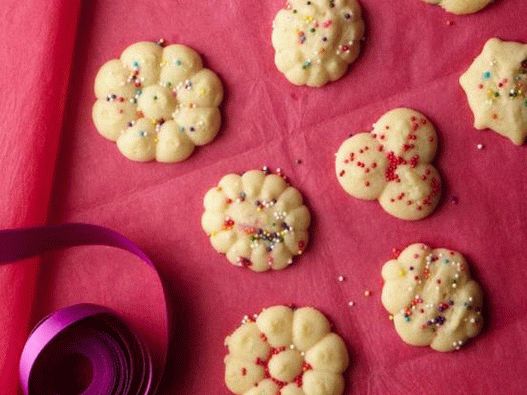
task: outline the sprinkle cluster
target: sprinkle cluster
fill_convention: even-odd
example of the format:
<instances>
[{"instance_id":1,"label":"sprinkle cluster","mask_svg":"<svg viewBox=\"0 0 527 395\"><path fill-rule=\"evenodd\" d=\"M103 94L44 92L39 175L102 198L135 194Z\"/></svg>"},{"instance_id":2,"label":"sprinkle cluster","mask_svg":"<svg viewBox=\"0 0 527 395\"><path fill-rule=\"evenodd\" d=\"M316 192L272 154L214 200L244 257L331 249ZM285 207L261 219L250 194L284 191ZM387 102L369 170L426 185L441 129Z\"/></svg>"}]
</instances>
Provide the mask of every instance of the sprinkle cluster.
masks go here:
<instances>
[{"instance_id":1,"label":"sprinkle cluster","mask_svg":"<svg viewBox=\"0 0 527 395\"><path fill-rule=\"evenodd\" d=\"M425 116L415 111L406 109L395 109L386 114L375 124L370 136L364 133L357 134L344 142L339 149L336 160L336 170L339 181L346 191L356 197L366 199L378 199L385 210L391 214L403 219L420 219L430 214L437 204L441 189L440 177L434 167L429 163L433 158L437 144L437 138L433 127Z\"/></svg>"},{"instance_id":2,"label":"sprinkle cluster","mask_svg":"<svg viewBox=\"0 0 527 395\"><path fill-rule=\"evenodd\" d=\"M469 338L478 334L482 326L481 305L482 296L480 288L470 277L467 263L459 253L444 249L431 250L428 246L421 244L414 244L405 249L399 257L386 263L383 269L383 277L385 284L383 290L383 303L390 313L394 314L396 329L403 339L411 344L429 343L432 347L441 351L457 350ZM443 331L443 327L449 327Z\"/></svg>"},{"instance_id":3,"label":"sprinkle cluster","mask_svg":"<svg viewBox=\"0 0 527 395\"><path fill-rule=\"evenodd\" d=\"M490 68L482 73L480 82L477 87L481 90L485 90L487 97L487 105L490 106L494 105L498 100L521 100L526 108L527 106L527 59L524 59L518 66L512 78L500 77L496 67L498 62L495 59L490 62ZM497 113L493 113L493 117L495 120L498 116Z\"/></svg>"},{"instance_id":4,"label":"sprinkle cluster","mask_svg":"<svg viewBox=\"0 0 527 395\"><path fill-rule=\"evenodd\" d=\"M202 219L202 225L209 235L212 243L218 251L226 254L231 263L257 271L273 269L281 269L293 262L292 256L302 254L307 244L307 235L306 228L309 223L309 213L306 207L295 198L300 196L296 190L288 184L285 176L279 167L274 173L265 165L261 170L248 172L241 175L227 175L205 198L205 206L206 210ZM222 199L223 204L212 203L213 200ZM221 218L221 227L218 227L218 222ZM254 192L255 185L259 192Z\"/></svg>"},{"instance_id":5,"label":"sprinkle cluster","mask_svg":"<svg viewBox=\"0 0 527 395\"><path fill-rule=\"evenodd\" d=\"M93 110L94 123L100 133L109 139L117 142L118 149L130 159L141 161L156 160L164 162L176 162L186 159L192 152L195 145L202 145L212 141L219 129L221 118L218 107L221 102L223 94L221 83L215 74L207 69L203 69L200 56L191 48L180 45L167 45L163 39L156 43L140 42L132 45L125 49L120 59L111 60L101 67L95 81L96 101Z\"/></svg>"},{"instance_id":6,"label":"sprinkle cluster","mask_svg":"<svg viewBox=\"0 0 527 395\"><path fill-rule=\"evenodd\" d=\"M354 20L354 13L350 10L343 10L335 15L333 13L328 19L318 19L310 14L317 14L316 5L310 1L306 1L305 4L308 8L299 13L299 10L289 3L287 3L286 8L291 15L291 19L296 20L296 34L298 38L297 43L299 46L308 45L307 41L313 41L317 49L312 52L312 56L305 59L302 67L306 70L314 63L318 64L322 64L322 57L328 51L333 50L336 55L343 53L348 53L354 45L354 39L349 39L345 44L338 44L336 48L332 48L334 44L327 37L335 34L334 30L338 28L332 18L338 18L347 23L352 23ZM335 9L335 3L333 0L328 3L329 9Z\"/></svg>"},{"instance_id":7,"label":"sprinkle cluster","mask_svg":"<svg viewBox=\"0 0 527 395\"><path fill-rule=\"evenodd\" d=\"M292 83L299 85L320 86L328 82L339 78L358 55L360 44L364 29L360 8L356 0L345 0L337 2L328 1L290 0L284 9L280 11L275 18L273 25L273 45L277 54L275 58L278 67ZM293 58L298 59L293 63L287 60Z\"/></svg>"},{"instance_id":8,"label":"sprinkle cluster","mask_svg":"<svg viewBox=\"0 0 527 395\"><path fill-rule=\"evenodd\" d=\"M237 395L259 391L266 394L295 393L299 390L308 393L315 393L322 384L327 393L338 395L343 394L344 384L341 375L348 366L347 350L340 336L331 332L331 325L324 315L314 308L306 307L297 309L290 306L274 306L265 309L259 314L244 317L240 327L224 340L229 353L225 359L227 388Z\"/></svg>"},{"instance_id":9,"label":"sprinkle cluster","mask_svg":"<svg viewBox=\"0 0 527 395\"><path fill-rule=\"evenodd\" d=\"M497 38L491 38L486 42L482 51L474 60L466 72L462 74L459 81L466 94L469 105L474 115L474 127L479 130L491 129L509 139L516 145L522 145L527 137L527 44L509 41L503 41Z\"/></svg>"}]
</instances>

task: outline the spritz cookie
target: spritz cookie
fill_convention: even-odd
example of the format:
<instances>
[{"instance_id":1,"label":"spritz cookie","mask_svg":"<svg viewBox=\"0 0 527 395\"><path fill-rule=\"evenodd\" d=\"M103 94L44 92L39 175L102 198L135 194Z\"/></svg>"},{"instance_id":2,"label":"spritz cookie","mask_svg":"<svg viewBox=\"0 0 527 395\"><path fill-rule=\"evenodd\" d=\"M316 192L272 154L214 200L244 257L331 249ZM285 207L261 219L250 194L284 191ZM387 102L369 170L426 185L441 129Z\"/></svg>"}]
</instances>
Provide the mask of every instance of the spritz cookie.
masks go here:
<instances>
[{"instance_id":1,"label":"spritz cookie","mask_svg":"<svg viewBox=\"0 0 527 395\"><path fill-rule=\"evenodd\" d=\"M225 339L225 344L228 349L228 354L225 359L225 381L228 388L233 394L256 395L339 395L343 393L345 385L342 375L347 368L349 361L347 349L341 337L331 331L331 325L324 315L312 307L293 309L286 306L274 306L263 310L259 315L243 318L241 326Z\"/></svg>"},{"instance_id":2,"label":"spritz cookie","mask_svg":"<svg viewBox=\"0 0 527 395\"><path fill-rule=\"evenodd\" d=\"M423 244L413 244L404 249L397 258L387 262L382 269L384 284L382 292L382 304L393 316L396 331L405 343L416 346L429 346L438 351L449 351L458 350L469 339L479 334L483 326L482 307L482 292L478 283L471 279L468 265L464 257L458 252L443 248L433 249Z\"/></svg>"},{"instance_id":3,"label":"spritz cookie","mask_svg":"<svg viewBox=\"0 0 527 395\"><path fill-rule=\"evenodd\" d=\"M441 180L438 172L431 163L436 153L438 139L433 125L424 115L412 109L399 108L390 111L381 117L370 132L356 134L344 141L336 154L336 174L339 182L345 191L354 197L366 200L378 200L385 211L398 218L406 220L419 220L431 214L439 202L441 187Z\"/></svg>"},{"instance_id":4,"label":"spritz cookie","mask_svg":"<svg viewBox=\"0 0 527 395\"><path fill-rule=\"evenodd\" d=\"M469 68L460 78L460 83L466 94L469 105L474 115L474 127L480 130L489 128L509 139L516 145L522 145L527 135L527 45L522 43L502 41L497 38L491 38L485 45L481 54L477 57Z\"/></svg>"},{"instance_id":5,"label":"spritz cookie","mask_svg":"<svg viewBox=\"0 0 527 395\"><path fill-rule=\"evenodd\" d=\"M342 77L350 64L359 56L361 40L364 33L364 24L359 3L355 0L289 0L286 7L278 12L273 22L272 43L275 50L275 62L277 67L292 84L299 85L307 85L313 87L320 87L330 81L334 81Z\"/></svg>"},{"instance_id":6,"label":"spritz cookie","mask_svg":"<svg viewBox=\"0 0 527 395\"><path fill-rule=\"evenodd\" d=\"M203 229L209 235L212 246L219 252L226 255L227 259L234 265L248 268L258 272L283 269L293 262L293 256L302 254L308 242L308 227L310 223L310 212L304 204L302 196L297 189L289 185L281 173L280 169L276 169L278 174L272 174L265 166L262 170L248 171L242 175L228 174L221 179L218 185L207 192L204 198L205 210L201 221Z\"/></svg>"},{"instance_id":7,"label":"spritz cookie","mask_svg":"<svg viewBox=\"0 0 527 395\"><path fill-rule=\"evenodd\" d=\"M191 155L196 145L208 144L214 139L220 128L221 116L218 107L223 99L223 89L221 81L215 73L203 67L200 55L190 47L177 44L164 47L164 40L157 43L149 42L138 42L126 48L119 59L112 59L103 65L96 76L94 89L97 100L93 106L92 117L98 132L111 141L115 141L120 152L130 160L145 162L153 160L169 163L183 161Z\"/></svg>"},{"instance_id":8,"label":"spritz cookie","mask_svg":"<svg viewBox=\"0 0 527 395\"><path fill-rule=\"evenodd\" d=\"M491 3L494 0L422 0L427 3L436 5L440 5L442 8L451 13L459 15L470 14L475 13L481 10Z\"/></svg>"}]
</instances>

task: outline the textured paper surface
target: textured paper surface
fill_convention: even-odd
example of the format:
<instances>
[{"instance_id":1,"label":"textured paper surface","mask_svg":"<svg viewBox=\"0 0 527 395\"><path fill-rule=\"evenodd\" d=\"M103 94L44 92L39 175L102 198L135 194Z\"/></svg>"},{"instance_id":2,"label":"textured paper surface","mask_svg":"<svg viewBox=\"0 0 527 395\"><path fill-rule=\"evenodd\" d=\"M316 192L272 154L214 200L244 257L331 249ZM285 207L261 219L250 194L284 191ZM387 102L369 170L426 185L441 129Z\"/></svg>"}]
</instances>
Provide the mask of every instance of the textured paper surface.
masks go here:
<instances>
[{"instance_id":1,"label":"textured paper surface","mask_svg":"<svg viewBox=\"0 0 527 395\"><path fill-rule=\"evenodd\" d=\"M495 133L474 131L470 111L457 80L490 37L527 41L527 26L524 21L527 4L522 0L499 0L481 13L459 18L417 0L398 2L362 0L368 28L363 53L344 78L321 89L292 87L274 67L270 37L272 20L283 1L159 1L152 7L150 2L101 1L87 2L82 6L51 208L51 222L84 221L113 227L144 247L160 265L174 298L176 320L165 392L188 394L228 393L223 384L224 337L237 327L243 315L274 304L314 305L326 313L347 342L352 360L347 376L347 393L521 393L525 386L527 336L525 312L525 272L527 147L517 147ZM99 136L91 121L94 76L100 66L135 41L161 38L191 46L204 55L206 65L220 74L227 94L222 109L224 123L218 138L180 165L140 164L126 160L112 143ZM203 194L227 172L240 172L265 165L282 168L294 185L302 191L313 214L312 241L305 254L284 272L258 274L235 268L213 250L200 225ZM486 294L486 326L479 338L458 353L446 354L408 346L399 339L380 302L382 264L391 257L391 250L417 241L458 250L467 257ZM367 130L385 111L405 105L425 113L437 127L441 146L435 163L444 180L444 198L433 216L413 224L388 216L377 203L357 201L344 193L334 176L334 153L349 133ZM131 256L107 248L75 249L46 258L47 267L39 278L33 322L51 309L78 301L99 302L123 312L159 351L157 334L161 329L157 288ZM19 165L15 158L1 159L4 169L14 169ZM26 138L16 144L30 145L32 140ZM367 288L373 292L369 298L362 295ZM14 302L1 300L2 309ZM343 283L336 281L340 274L347 278ZM449 202L454 195L459 204ZM40 161L53 159L42 155Z\"/></svg>"},{"instance_id":2,"label":"textured paper surface","mask_svg":"<svg viewBox=\"0 0 527 395\"><path fill-rule=\"evenodd\" d=\"M28 226L45 223L51 193L53 173L58 149L73 50L79 4L74 1L61 0L24 2L7 0L0 4L0 33L2 40L0 47L0 59L2 59L0 109L0 228ZM18 360L29 329L29 322L34 296L35 281L37 273L37 258L12 266L0 267L0 390L1 394L11 394L16 392L18 377Z\"/></svg>"}]
</instances>

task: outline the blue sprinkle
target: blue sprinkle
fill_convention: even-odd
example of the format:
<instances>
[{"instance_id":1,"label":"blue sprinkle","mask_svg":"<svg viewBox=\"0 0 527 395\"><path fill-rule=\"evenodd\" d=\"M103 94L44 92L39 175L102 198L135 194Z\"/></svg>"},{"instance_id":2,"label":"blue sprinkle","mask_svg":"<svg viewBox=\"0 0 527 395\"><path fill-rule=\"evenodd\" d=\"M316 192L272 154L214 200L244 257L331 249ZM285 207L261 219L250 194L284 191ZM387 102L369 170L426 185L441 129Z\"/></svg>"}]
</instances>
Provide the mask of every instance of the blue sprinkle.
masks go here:
<instances>
[{"instance_id":1,"label":"blue sprinkle","mask_svg":"<svg viewBox=\"0 0 527 395\"><path fill-rule=\"evenodd\" d=\"M486 80L490 79L491 76L491 72L489 71L485 71L483 74L483 79Z\"/></svg>"}]
</instances>

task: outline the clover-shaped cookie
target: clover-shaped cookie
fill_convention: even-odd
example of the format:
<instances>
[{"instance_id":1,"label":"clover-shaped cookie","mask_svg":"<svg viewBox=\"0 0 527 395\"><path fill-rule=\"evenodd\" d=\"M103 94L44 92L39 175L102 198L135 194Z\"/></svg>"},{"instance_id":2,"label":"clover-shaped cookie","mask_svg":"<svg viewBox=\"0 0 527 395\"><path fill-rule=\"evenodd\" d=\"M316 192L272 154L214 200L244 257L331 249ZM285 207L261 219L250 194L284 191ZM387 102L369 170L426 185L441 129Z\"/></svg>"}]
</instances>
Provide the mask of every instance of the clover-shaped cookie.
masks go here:
<instances>
[{"instance_id":1,"label":"clover-shaped cookie","mask_svg":"<svg viewBox=\"0 0 527 395\"><path fill-rule=\"evenodd\" d=\"M412 244L402 251L398 257L387 262L382 269L384 284L382 292L382 304L393 316L396 331L407 344L418 346L429 346L438 351L449 351L458 350L467 340L479 334L483 326L482 307L482 292L478 283L472 280L466 260L460 253L445 248L433 249L423 244Z\"/></svg>"},{"instance_id":2,"label":"clover-shaped cookie","mask_svg":"<svg viewBox=\"0 0 527 395\"><path fill-rule=\"evenodd\" d=\"M286 306L275 306L263 310L259 315L244 318L241 326L224 340L229 352L225 359L225 381L227 386L234 394L255 395L265 394L298 395L339 395L343 393L345 384L342 374L347 368L349 361L347 349L341 337L331 331L331 325L324 315L314 308L306 307L295 310Z\"/></svg>"},{"instance_id":3,"label":"clover-shaped cookie","mask_svg":"<svg viewBox=\"0 0 527 395\"><path fill-rule=\"evenodd\" d=\"M138 42L125 49L120 58L111 60L103 65L96 76L94 89L97 100L93 107L92 118L99 133L111 141L116 141L119 151L130 160L141 161L178 162L186 159L191 155L196 145L208 144L214 139L220 127L221 117L218 107L223 99L222 83L214 72L203 67L199 54L189 47L175 44L164 47L154 42Z\"/></svg>"},{"instance_id":4,"label":"clover-shaped cookie","mask_svg":"<svg viewBox=\"0 0 527 395\"><path fill-rule=\"evenodd\" d=\"M441 182L439 174L431 163L436 153L438 139L432 123L422 114L414 110L403 108L399 108L388 112L377 121L371 133L359 133L344 141L336 155L336 172L338 181L347 193L359 199L370 200L378 199L384 210L395 217L406 220L416 220L424 218L432 213L440 199Z\"/></svg>"},{"instance_id":5,"label":"clover-shaped cookie","mask_svg":"<svg viewBox=\"0 0 527 395\"><path fill-rule=\"evenodd\" d=\"M459 15L469 14L478 12L484 8L494 0L422 0L427 3L436 5L440 5L442 8L451 13Z\"/></svg>"},{"instance_id":6,"label":"clover-shaped cookie","mask_svg":"<svg viewBox=\"0 0 527 395\"><path fill-rule=\"evenodd\" d=\"M283 269L292 263L293 256L302 254L308 242L308 227L310 223L310 214L298 190L288 184L281 174L271 174L266 166L262 171L258 170L248 171L242 175L228 174L221 179L217 187L210 189L204 197L205 210L201 221L203 229L209 235L212 246L220 253L224 254L233 265L245 267L257 272Z\"/></svg>"},{"instance_id":7,"label":"clover-shaped cookie","mask_svg":"<svg viewBox=\"0 0 527 395\"><path fill-rule=\"evenodd\" d=\"M505 42L493 37L485 45L481 54L477 57L469 68L460 78L460 83L466 94L470 108L474 114L474 127L480 130L489 128L508 138L516 145L522 145L527 135L527 45L516 42Z\"/></svg>"},{"instance_id":8,"label":"clover-shaped cookie","mask_svg":"<svg viewBox=\"0 0 527 395\"><path fill-rule=\"evenodd\" d=\"M358 57L360 50L360 42L364 33L364 23L362 19L360 6L356 0L289 0L286 8L279 11L273 21L272 43L275 50L275 62L277 67L292 84L299 85L306 85L314 87L320 87L330 81L334 81L342 77L349 65Z\"/></svg>"}]
</instances>

